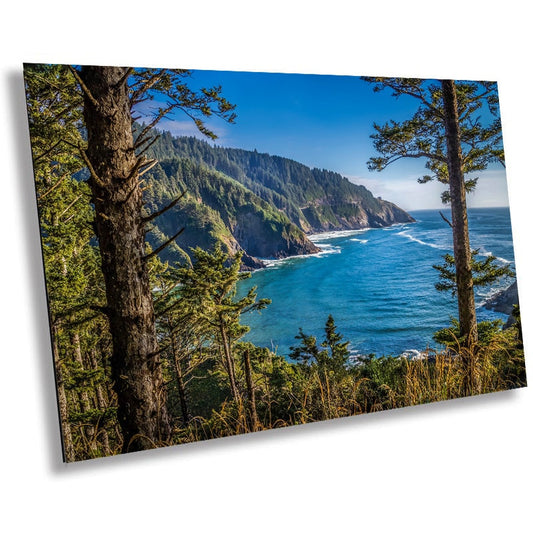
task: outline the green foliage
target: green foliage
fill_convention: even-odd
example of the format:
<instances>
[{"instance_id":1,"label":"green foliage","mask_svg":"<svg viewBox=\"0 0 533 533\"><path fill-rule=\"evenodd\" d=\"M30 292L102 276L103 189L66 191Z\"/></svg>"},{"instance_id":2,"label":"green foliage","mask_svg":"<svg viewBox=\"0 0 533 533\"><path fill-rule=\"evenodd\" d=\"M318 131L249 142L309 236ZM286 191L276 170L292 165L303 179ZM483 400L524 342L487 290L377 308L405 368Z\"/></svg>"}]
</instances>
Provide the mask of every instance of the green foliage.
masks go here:
<instances>
[{"instance_id":1,"label":"green foliage","mask_svg":"<svg viewBox=\"0 0 533 533\"><path fill-rule=\"evenodd\" d=\"M177 279L180 284L179 291L180 297L188 302L198 318L212 324L221 319L231 330L233 339L238 339L247 332L247 327L240 325L239 318L241 314L255 310L261 310L271 302L267 299L261 299L256 302L257 292L256 287L252 287L242 299L235 300L237 281L250 277L250 272L240 272L241 251L231 257L223 251L218 243L211 253L196 247L193 253L194 257L193 265L188 268L180 268L177 272Z\"/></svg>"},{"instance_id":2,"label":"green foliage","mask_svg":"<svg viewBox=\"0 0 533 533\"><path fill-rule=\"evenodd\" d=\"M452 317L450 326L442 329L434 333L433 338L436 342L453 348L461 344L463 340L460 336L459 323L457 319ZM478 341L480 346L487 346L497 334L499 334L504 322L498 319L493 321L483 321L478 323Z\"/></svg>"},{"instance_id":3,"label":"green foliage","mask_svg":"<svg viewBox=\"0 0 533 533\"><path fill-rule=\"evenodd\" d=\"M349 341L342 342L343 337L338 332L332 315L329 315L325 327L325 338L320 346L326 349L321 350L317 344L316 337L305 334L301 328L298 335L294 338L301 340L301 346L291 347L290 358L310 366L316 365L321 370L330 370L335 373L340 374L346 370L350 354L348 347Z\"/></svg>"},{"instance_id":4,"label":"green foliage","mask_svg":"<svg viewBox=\"0 0 533 533\"><path fill-rule=\"evenodd\" d=\"M216 86L209 88L202 88L196 92L186 84L192 73L189 69L169 69L137 68L130 69L128 84L133 109L135 112L135 106L147 100L154 101L157 97L164 99L165 104L155 112L153 122L147 126L145 124L139 134L139 144L149 142L148 132L163 118L172 115L175 111L182 112L191 118L200 132L211 139L217 139L216 134L205 125L205 117L217 116L222 118L229 123L234 123L236 118L234 111L236 106L222 96L222 86Z\"/></svg>"},{"instance_id":5,"label":"green foliage","mask_svg":"<svg viewBox=\"0 0 533 533\"><path fill-rule=\"evenodd\" d=\"M184 180L189 180L188 186L195 187L191 182L190 166L186 168L185 159L205 169L215 170L239 183L264 202L260 206L267 212L267 205L273 213L281 213L294 225L304 231L334 229L343 229L354 227L359 223L365 225L368 218L371 224L385 225L390 223L410 220L407 214L392 204L375 198L365 187L354 184L337 173L321 169L312 169L293 160L247 150L217 147L191 137L174 138L168 133L162 133L159 139L151 148L151 154L160 161L168 180L181 174ZM181 172L176 169L176 160L183 160ZM220 205L222 214L227 207L231 212L231 205Z\"/></svg>"},{"instance_id":6,"label":"green foliage","mask_svg":"<svg viewBox=\"0 0 533 533\"><path fill-rule=\"evenodd\" d=\"M85 165L77 146L83 142L82 98L77 89L77 82L65 66L25 65L24 73L37 198L46 283L53 338L53 352L60 404L66 459L70 461L109 454L120 445L120 436L114 428L116 421L116 405L111 389L109 361L110 342L107 324L102 312L106 305L99 251L94 241L93 220L94 216L89 188L86 183L77 179Z\"/></svg>"},{"instance_id":7,"label":"green foliage","mask_svg":"<svg viewBox=\"0 0 533 533\"><path fill-rule=\"evenodd\" d=\"M474 287L482 287L490 285L506 277L516 277L514 271L507 265L500 266L496 264L497 259L494 255L489 255L482 260L477 259L480 250L472 250L471 254L471 258L472 279ZM433 268L439 272L439 276L442 281L436 283L435 286L438 291L451 291L452 295L455 296L457 289L455 269L455 260L452 255L448 254L443 256L445 263L442 265L433 265Z\"/></svg>"},{"instance_id":8,"label":"green foliage","mask_svg":"<svg viewBox=\"0 0 533 533\"><path fill-rule=\"evenodd\" d=\"M420 103L419 107L410 119L400 122L391 120L383 125L374 124L375 134L371 135L376 151L381 155L370 158L368 165L369 169L381 171L396 161L403 158L426 159L425 167L431 172L418 179L419 183L426 183L434 179L447 185L449 181L446 156L447 150L441 85L426 80L411 78L364 77L365 80L374 84L374 91L390 90L393 97L409 96ZM455 81L457 97L460 131L463 155L463 173L466 175L486 169L489 163L497 161L504 163L501 127L496 82L479 82ZM477 178L464 180L467 193L474 190L477 183ZM445 191L442 196L443 203L448 203L450 199L449 192ZM489 121L485 118L488 113L494 117Z\"/></svg>"},{"instance_id":9,"label":"green foliage","mask_svg":"<svg viewBox=\"0 0 533 533\"><path fill-rule=\"evenodd\" d=\"M254 152L216 148L192 139L175 139L165 133L149 149L163 161L148 176L146 215L159 209L187 188L187 194L177 210L165 212L152 228L147 253L173 235L183 223L203 247L198 248L185 237L171 247L168 256L152 257L148 263L169 408L174 416L174 438L177 443L310 422L456 397L466 394L465 379L469 372L460 355L436 354L419 361L388 357L360 356L356 362L351 361L347 342L338 331L332 316L327 319L321 343L300 329L290 362L267 349L240 341L248 328L239 322L243 313L263 310L271 301L257 296L256 287L237 298L237 283L251 274L240 272L243 253L233 254L235 226L257 220L265 234L297 239L311 227L336 227L348 220L373 214L375 223L386 223L382 210L391 205L376 199L367 191L328 171L308 168L293 161ZM122 442L117 423L117 403L110 376L111 347L99 253L94 237L91 199L77 145L83 142L80 95L73 73L65 67L25 66L25 76L46 277L54 344L53 349L67 459L74 460L120 453ZM519 312L515 311L516 324L504 331L497 323L482 323L475 365L482 378L482 393L525 385L525 374ZM194 93L181 84L187 72L142 69L132 73L131 94L169 95L171 106L190 106L197 120L214 113L233 121L233 107L220 96L219 87ZM486 284L502 273L490 258L480 262L478 284ZM451 348L458 331L456 322L446 332L438 332L434 338ZM258 426L250 422L248 376L255 396ZM148 131L141 126L135 138L146 148ZM140 91L149 78L156 79L150 94ZM250 356L250 376L245 375L244 354ZM178 256L179 269L168 265ZM450 273L454 262L447 262L446 275ZM232 390L230 375L235 383L236 396Z\"/></svg>"},{"instance_id":10,"label":"green foliage","mask_svg":"<svg viewBox=\"0 0 533 533\"><path fill-rule=\"evenodd\" d=\"M352 383L349 376L348 363L350 354L348 348L349 341L342 341L342 336L337 331L333 317L329 314L325 327L325 339L321 344L322 350L317 344L316 337L305 334L301 328L296 338L301 341L300 346L291 347L290 358L299 362L300 369L309 381L304 409L305 414L313 419L332 418L353 413L355 407L351 399L352 393Z\"/></svg>"},{"instance_id":11,"label":"green foliage","mask_svg":"<svg viewBox=\"0 0 533 533\"><path fill-rule=\"evenodd\" d=\"M185 406L191 396L191 385L195 390L206 385L192 384L201 372L203 379L214 385L214 397L221 399L219 389L226 389L224 374L228 378L232 394L236 396L235 382L237 374L234 352L239 339L248 331L248 327L240 324L241 314L264 309L271 301L267 299L257 299L256 287L252 287L243 298L236 298L237 282L248 277L250 273L240 272L241 252L232 257L217 243L211 253L196 247L194 251L194 260L191 265L175 269L155 259L152 268L153 284L157 287L155 308L158 315L158 326L162 335L160 342L168 357L168 372L170 379L170 399L177 405L179 396L180 409L184 425L188 424L188 416L184 416ZM199 414L205 413L205 407L194 402L191 407L199 410ZM216 366L209 362L217 360Z\"/></svg>"},{"instance_id":12,"label":"green foliage","mask_svg":"<svg viewBox=\"0 0 533 533\"><path fill-rule=\"evenodd\" d=\"M212 249L218 241L227 252L243 247L249 255L261 257L274 256L280 253L286 253L287 241L301 247L305 242L305 235L285 215L273 206L253 193L235 180L218 172L199 165L187 159L175 158L158 164L149 179L149 188L146 193L147 213L157 211L166 205L182 191L187 191L178 208L165 213L155 220L148 236L149 241L155 248L159 239L164 240L175 233L181 227L186 228L179 240L179 251L174 247L164 251L163 259L183 264L184 254L189 258L193 255L193 248Z\"/></svg>"}]
</instances>

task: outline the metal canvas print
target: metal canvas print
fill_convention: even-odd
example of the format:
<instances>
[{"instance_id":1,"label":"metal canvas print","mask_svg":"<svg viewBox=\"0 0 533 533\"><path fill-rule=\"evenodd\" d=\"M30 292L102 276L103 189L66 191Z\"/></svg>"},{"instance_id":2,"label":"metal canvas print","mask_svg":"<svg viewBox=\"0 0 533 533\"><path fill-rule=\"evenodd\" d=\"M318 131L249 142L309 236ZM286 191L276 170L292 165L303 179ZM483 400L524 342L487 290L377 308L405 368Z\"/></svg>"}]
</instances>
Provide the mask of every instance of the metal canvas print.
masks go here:
<instances>
[{"instance_id":1,"label":"metal canvas print","mask_svg":"<svg viewBox=\"0 0 533 533\"><path fill-rule=\"evenodd\" d=\"M23 65L51 335L51 361L54 366L64 461L71 462L290 426L523 387L526 380L497 88L496 82L42 64Z\"/></svg>"}]
</instances>

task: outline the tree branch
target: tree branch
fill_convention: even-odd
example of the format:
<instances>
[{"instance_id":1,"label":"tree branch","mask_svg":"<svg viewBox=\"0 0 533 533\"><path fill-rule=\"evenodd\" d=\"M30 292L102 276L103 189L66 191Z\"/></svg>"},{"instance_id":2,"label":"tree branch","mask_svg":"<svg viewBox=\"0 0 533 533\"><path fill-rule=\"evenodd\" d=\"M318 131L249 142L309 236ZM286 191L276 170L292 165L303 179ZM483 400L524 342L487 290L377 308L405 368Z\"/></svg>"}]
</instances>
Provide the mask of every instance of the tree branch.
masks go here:
<instances>
[{"instance_id":1,"label":"tree branch","mask_svg":"<svg viewBox=\"0 0 533 533\"><path fill-rule=\"evenodd\" d=\"M34 157L34 163L38 162L41 159L47 155L51 152L62 142L63 142L63 139L60 139L55 143L48 149L39 155Z\"/></svg>"},{"instance_id":2,"label":"tree branch","mask_svg":"<svg viewBox=\"0 0 533 533\"><path fill-rule=\"evenodd\" d=\"M439 213L443 220L453 229L453 225L452 224L445 216L440 210Z\"/></svg>"},{"instance_id":3,"label":"tree branch","mask_svg":"<svg viewBox=\"0 0 533 533\"><path fill-rule=\"evenodd\" d=\"M96 109L100 108L98 101L94 97L82 79L78 72L73 66L69 65L69 69L72 73L84 93L88 98Z\"/></svg>"},{"instance_id":4,"label":"tree branch","mask_svg":"<svg viewBox=\"0 0 533 533\"><path fill-rule=\"evenodd\" d=\"M41 195L39 197L39 201L43 200L44 198L59 186L62 182L68 175L69 174L63 174L55 184Z\"/></svg>"},{"instance_id":5,"label":"tree branch","mask_svg":"<svg viewBox=\"0 0 533 533\"><path fill-rule=\"evenodd\" d=\"M414 158L416 159L424 157L444 163L447 161L445 157L425 152L420 152L418 153L411 153L413 154L406 153L393 157L385 162L380 170L382 170L391 164L403 158Z\"/></svg>"},{"instance_id":6,"label":"tree branch","mask_svg":"<svg viewBox=\"0 0 533 533\"><path fill-rule=\"evenodd\" d=\"M139 172L138 177L140 177L146 173L154 167L158 162L156 159L153 159L153 160L145 162L144 165L149 165L145 168L143 168L143 170Z\"/></svg>"},{"instance_id":7,"label":"tree branch","mask_svg":"<svg viewBox=\"0 0 533 533\"><path fill-rule=\"evenodd\" d=\"M146 142L150 141L148 145L143 148L138 154L138 156L142 155L159 139L160 135L159 134L151 138L152 137L147 137L141 144L141 145L145 143Z\"/></svg>"},{"instance_id":8,"label":"tree branch","mask_svg":"<svg viewBox=\"0 0 533 533\"><path fill-rule=\"evenodd\" d=\"M164 208L149 215L145 217L142 217L141 221L145 224L149 222L168 211L169 210L173 207L183 198L187 191L188 190L184 190L180 195L171 202L165 207Z\"/></svg>"},{"instance_id":9,"label":"tree branch","mask_svg":"<svg viewBox=\"0 0 533 533\"><path fill-rule=\"evenodd\" d=\"M183 227L172 237L166 241L161 245L157 248L147 255L143 257L143 260L148 260L159 253L163 250L175 240L185 229L185 227Z\"/></svg>"},{"instance_id":10,"label":"tree branch","mask_svg":"<svg viewBox=\"0 0 533 533\"><path fill-rule=\"evenodd\" d=\"M64 214L68 212L68 211L79 199L83 197L83 194L80 194L63 210L58 217L58 219L62 219L61 218Z\"/></svg>"},{"instance_id":11,"label":"tree branch","mask_svg":"<svg viewBox=\"0 0 533 533\"><path fill-rule=\"evenodd\" d=\"M77 313L81 311L90 310L107 315L109 314L109 308L106 306L99 306L99 305L83 303L81 304L56 314L53 317L53 322L57 324L57 321L70 316Z\"/></svg>"},{"instance_id":12,"label":"tree branch","mask_svg":"<svg viewBox=\"0 0 533 533\"><path fill-rule=\"evenodd\" d=\"M133 67L128 67L125 72L121 79L117 82L116 87L118 88L122 86L127 80L133 71L134 70Z\"/></svg>"},{"instance_id":13,"label":"tree branch","mask_svg":"<svg viewBox=\"0 0 533 533\"><path fill-rule=\"evenodd\" d=\"M93 167L85 151L82 147L80 142L77 148L78 148L83 159L91 175L91 177L95 182L96 184L102 188L105 188L106 185L102 179L98 176Z\"/></svg>"}]
</instances>

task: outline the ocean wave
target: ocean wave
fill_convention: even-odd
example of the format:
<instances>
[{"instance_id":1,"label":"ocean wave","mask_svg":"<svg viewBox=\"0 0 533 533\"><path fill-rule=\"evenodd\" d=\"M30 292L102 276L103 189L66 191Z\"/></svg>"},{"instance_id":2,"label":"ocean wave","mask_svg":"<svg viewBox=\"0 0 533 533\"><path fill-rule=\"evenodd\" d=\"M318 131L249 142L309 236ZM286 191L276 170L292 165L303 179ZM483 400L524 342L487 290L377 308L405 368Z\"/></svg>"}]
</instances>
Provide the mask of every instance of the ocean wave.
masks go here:
<instances>
[{"instance_id":1,"label":"ocean wave","mask_svg":"<svg viewBox=\"0 0 533 533\"><path fill-rule=\"evenodd\" d=\"M350 230L343 230L326 232L307 235L308 239L315 243L320 241L333 239L336 238L348 237L354 235L360 234L365 232L373 228L364 228L366 229Z\"/></svg>"},{"instance_id":2,"label":"ocean wave","mask_svg":"<svg viewBox=\"0 0 533 533\"><path fill-rule=\"evenodd\" d=\"M319 248L321 251L317 253L311 254L295 255L282 258L272 259L265 258L261 258L261 261L265 264L267 268L275 268L279 267L282 263L301 260L311 258L318 258L333 254L337 254L341 253L341 247L331 245L327 244L320 244Z\"/></svg>"},{"instance_id":3,"label":"ocean wave","mask_svg":"<svg viewBox=\"0 0 533 533\"><path fill-rule=\"evenodd\" d=\"M350 239L350 241L355 242L359 242L363 243L363 244L368 242L368 239L363 239L354 238Z\"/></svg>"},{"instance_id":4,"label":"ocean wave","mask_svg":"<svg viewBox=\"0 0 533 533\"><path fill-rule=\"evenodd\" d=\"M394 231L403 230L406 226L406 224L404 223L396 223L387 227L381 228L384 231ZM413 224L415 223L411 223L411 225Z\"/></svg>"},{"instance_id":5,"label":"ocean wave","mask_svg":"<svg viewBox=\"0 0 533 533\"><path fill-rule=\"evenodd\" d=\"M426 352L420 352L419 350L413 349L406 349L398 356L404 358L411 360L422 360L428 357Z\"/></svg>"},{"instance_id":6,"label":"ocean wave","mask_svg":"<svg viewBox=\"0 0 533 533\"><path fill-rule=\"evenodd\" d=\"M316 254L313 254L314 257L321 257L332 254L336 254L341 253L342 250L341 247L325 244L320 243L319 247L322 251Z\"/></svg>"},{"instance_id":7,"label":"ocean wave","mask_svg":"<svg viewBox=\"0 0 533 533\"><path fill-rule=\"evenodd\" d=\"M498 256L496 256L490 251L481 251L481 248L478 255L486 257L494 256L496 260L502 263L506 264L510 264L513 262L511 261L506 259Z\"/></svg>"},{"instance_id":8,"label":"ocean wave","mask_svg":"<svg viewBox=\"0 0 533 533\"><path fill-rule=\"evenodd\" d=\"M431 247L436 249L445 250L448 248L438 245L432 243L426 242L415 237L410 234L406 231L402 231L396 234L398 235L406 238L414 242L418 243L422 245Z\"/></svg>"}]
</instances>

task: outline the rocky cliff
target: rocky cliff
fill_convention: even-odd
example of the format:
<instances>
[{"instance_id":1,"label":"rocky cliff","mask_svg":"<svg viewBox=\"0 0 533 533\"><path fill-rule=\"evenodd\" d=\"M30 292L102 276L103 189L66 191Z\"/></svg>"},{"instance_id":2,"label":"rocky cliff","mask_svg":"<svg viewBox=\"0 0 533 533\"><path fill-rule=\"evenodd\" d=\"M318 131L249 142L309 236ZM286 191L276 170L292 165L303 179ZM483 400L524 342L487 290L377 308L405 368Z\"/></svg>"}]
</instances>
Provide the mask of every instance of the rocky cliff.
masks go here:
<instances>
[{"instance_id":1,"label":"rocky cliff","mask_svg":"<svg viewBox=\"0 0 533 533\"><path fill-rule=\"evenodd\" d=\"M166 259L183 262L195 246L210 249L216 240L223 242L229 252L244 251L243 262L248 269L262 266L261 258L280 258L289 256L315 253L320 250L307 238L306 234L328 231L388 226L395 223L414 222L413 218L399 207L380 198L375 198L365 187L354 184L335 172L309 168L302 164L288 159L250 151L215 147L193 138L174 137L164 132L150 150L159 163L148 175L147 212L155 211L167 204L185 189L187 193L178 207L155 219L152 230L147 237L154 247L183 226L185 230L176 244L166 251Z\"/></svg>"},{"instance_id":2,"label":"rocky cliff","mask_svg":"<svg viewBox=\"0 0 533 533\"><path fill-rule=\"evenodd\" d=\"M519 305L517 282L515 280L509 287L497 293L487 300L483 306L487 309L495 311L509 316L506 326L510 326L514 321L512 314L515 305Z\"/></svg>"}]
</instances>

